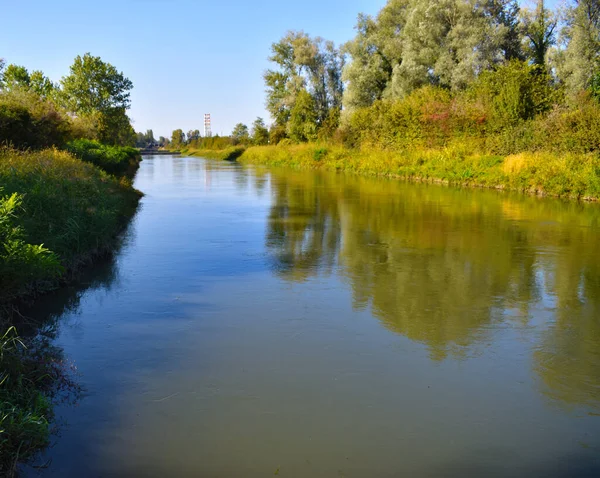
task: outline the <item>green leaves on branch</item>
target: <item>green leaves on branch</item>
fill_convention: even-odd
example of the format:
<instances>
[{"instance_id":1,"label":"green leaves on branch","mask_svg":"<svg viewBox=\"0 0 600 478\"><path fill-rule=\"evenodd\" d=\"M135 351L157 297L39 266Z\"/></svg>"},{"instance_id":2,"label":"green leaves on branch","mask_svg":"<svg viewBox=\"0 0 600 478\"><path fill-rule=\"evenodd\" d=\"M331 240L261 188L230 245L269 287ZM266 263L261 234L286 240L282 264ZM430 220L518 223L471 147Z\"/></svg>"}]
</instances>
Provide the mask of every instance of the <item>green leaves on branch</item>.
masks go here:
<instances>
[{"instance_id":1,"label":"green leaves on branch","mask_svg":"<svg viewBox=\"0 0 600 478\"><path fill-rule=\"evenodd\" d=\"M89 114L96 112L105 112L115 109L127 110L130 106L130 92L133 87L132 82L128 79L111 64L103 62L100 57L95 57L87 53L82 57L78 55L70 69L70 74L61 80L62 90L67 106L76 113Z\"/></svg>"}]
</instances>

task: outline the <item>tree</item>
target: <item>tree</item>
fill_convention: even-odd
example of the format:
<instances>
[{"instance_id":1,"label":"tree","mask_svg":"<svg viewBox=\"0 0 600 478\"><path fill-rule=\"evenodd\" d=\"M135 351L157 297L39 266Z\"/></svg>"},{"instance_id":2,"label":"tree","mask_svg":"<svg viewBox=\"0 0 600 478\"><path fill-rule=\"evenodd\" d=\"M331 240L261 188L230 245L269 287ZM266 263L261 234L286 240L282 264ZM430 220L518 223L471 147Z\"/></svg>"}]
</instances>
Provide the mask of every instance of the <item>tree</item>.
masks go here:
<instances>
[{"instance_id":1,"label":"tree","mask_svg":"<svg viewBox=\"0 0 600 478\"><path fill-rule=\"evenodd\" d=\"M67 108L79 115L92 117L98 122L100 134L100 140L114 144L121 144L125 140L130 143L135 141L135 133L125 112L130 106L130 91L133 87L133 83L112 65L102 61L100 57L95 57L88 53L82 57L77 55L70 69L70 74L61 80L62 88L61 96Z\"/></svg>"},{"instance_id":2,"label":"tree","mask_svg":"<svg viewBox=\"0 0 600 478\"><path fill-rule=\"evenodd\" d=\"M277 67L266 71L264 77L266 86L267 98L266 105L277 126L286 126L290 118L291 112L301 91L307 91L313 98L315 113L315 125L317 129L330 115L330 109L341 110L343 88L342 75L343 57L334 44L318 37L313 39L303 32L288 32L280 41L272 45L272 55L268 58Z\"/></svg>"},{"instance_id":3,"label":"tree","mask_svg":"<svg viewBox=\"0 0 600 478\"><path fill-rule=\"evenodd\" d=\"M519 60L524 60L525 56L522 48L523 34L523 29L520 20L520 8L518 0L488 0L483 2L483 8L485 13L489 18L492 23L501 29L501 35L499 47L504 61Z\"/></svg>"},{"instance_id":4,"label":"tree","mask_svg":"<svg viewBox=\"0 0 600 478\"><path fill-rule=\"evenodd\" d=\"M265 145L269 143L269 132L267 128L263 119L258 117L253 123L251 133L251 137L253 145Z\"/></svg>"},{"instance_id":5,"label":"tree","mask_svg":"<svg viewBox=\"0 0 600 478\"><path fill-rule=\"evenodd\" d=\"M575 0L575 5L567 10L566 25L560 35L567 45L563 55L559 61L558 75L564 81L568 93L572 96L583 90L590 88L596 83L600 69L600 3L596 0Z\"/></svg>"},{"instance_id":6,"label":"tree","mask_svg":"<svg viewBox=\"0 0 600 478\"><path fill-rule=\"evenodd\" d=\"M17 88L29 88L31 79L27 69L25 67L13 64L9 64L6 68L3 75L3 88L7 90L13 90Z\"/></svg>"},{"instance_id":7,"label":"tree","mask_svg":"<svg viewBox=\"0 0 600 478\"><path fill-rule=\"evenodd\" d=\"M174 148L179 148L184 145L185 141L185 135L182 129L177 129L173 131L171 139L171 146Z\"/></svg>"},{"instance_id":8,"label":"tree","mask_svg":"<svg viewBox=\"0 0 600 478\"><path fill-rule=\"evenodd\" d=\"M77 55L70 69L70 75L63 77L61 83L64 97L68 107L76 113L88 114L97 111L102 112L116 108L128 109L130 105L130 92L133 87L133 83L112 65L102 61L100 57L96 57L87 52L83 57Z\"/></svg>"},{"instance_id":9,"label":"tree","mask_svg":"<svg viewBox=\"0 0 600 478\"><path fill-rule=\"evenodd\" d=\"M244 144L248 143L249 139L249 130L246 125L242 123L238 123L233 129L231 135L234 144Z\"/></svg>"},{"instance_id":10,"label":"tree","mask_svg":"<svg viewBox=\"0 0 600 478\"><path fill-rule=\"evenodd\" d=\"M290 115L290 119L288 127L288 136L294 141L299 143L301 142L314 141L317 136L317 114L313 97L305 90L301 90L291 111Z\"/></svg>"},{"instance_id":11,"label":"tree","mask_svg":"<svg viewBox=\"0 0 600 478\"><path fill-rule=\"evenodd\" d=\"M406 22L409 0L390 0L375 18L363 14L359 14L356 28L357 34L355 38L344 45L341 50L350 56L352 60L344 67L343 78L347 83L347 87L344 93L344 107L350 109L369 106L376 100L383 98L392 78L393 71L402 61L402 43L401 33Z\"/></svg>"},{"instance_id":12,"label":"tree","mask_svg":"<svg viewBox=\"0 0 600 478\"><path fill-rule=\"evenodd\" d=\"M492 21L481 2L474 0L411 0L410 11L401 36L402 54L402 63L394 67L389 94L392 98L403 97L419 87L430 84L457 90L463 89L469 84L483 71L490 69L498 62L504 31L504 27Z\"/></svg>"},{"instance_id":13,"label":"tree","mask_svg":"<svg viewBox=\"0 0 600 478\"><path fill-rule=\"evenodd\" d=\"M523 21L526 40L526 51L532 63L539 66L545 67L547 55L550 49L556 42L555 30L558 22L552 12L548 10L545 6L544 0L538 0L535 11L525 10L523 14Z\"/></svg>"},{"instance_id":14,"label":"tree","mask_svg":"<svg viewBox=\"0 0 600 478\"><path fill-rule=\"evenodd\" d=\"M30 89L40 96L44 98L49 97L55 94L57 90L57 88L55 84L39 70L36 70L31 73L30 78L29 85Z\"/></svg>"}]
</instances>

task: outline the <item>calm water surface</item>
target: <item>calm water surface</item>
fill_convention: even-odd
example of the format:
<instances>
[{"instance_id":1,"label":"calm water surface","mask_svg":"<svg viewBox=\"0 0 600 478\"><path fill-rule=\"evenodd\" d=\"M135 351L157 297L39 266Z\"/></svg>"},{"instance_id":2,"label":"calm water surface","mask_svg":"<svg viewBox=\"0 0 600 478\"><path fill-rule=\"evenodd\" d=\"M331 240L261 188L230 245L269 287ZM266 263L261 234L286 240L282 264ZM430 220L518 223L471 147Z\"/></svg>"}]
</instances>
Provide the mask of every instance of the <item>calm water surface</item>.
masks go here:
<instances>
[{"instance_id":1,"label":"calm water surface","mask_svg":"<svg viewBox=\"0 0 600 478\"><path fill-rule=\"evenodd\" d=\"M59 345L78 370L78 380L84 391L77 405L59 406L60 434L41 461L52 460L47 470L26 469L27 476L91 477L331 477L600 476L600 206L559 202L486 191L474 191L319 173L246 168L239 165L196 158L146 157L135 181L146 195L116 258L96 268L82 284L44 299L36 313L57 324Z\"/></svg>"}]
</instances>

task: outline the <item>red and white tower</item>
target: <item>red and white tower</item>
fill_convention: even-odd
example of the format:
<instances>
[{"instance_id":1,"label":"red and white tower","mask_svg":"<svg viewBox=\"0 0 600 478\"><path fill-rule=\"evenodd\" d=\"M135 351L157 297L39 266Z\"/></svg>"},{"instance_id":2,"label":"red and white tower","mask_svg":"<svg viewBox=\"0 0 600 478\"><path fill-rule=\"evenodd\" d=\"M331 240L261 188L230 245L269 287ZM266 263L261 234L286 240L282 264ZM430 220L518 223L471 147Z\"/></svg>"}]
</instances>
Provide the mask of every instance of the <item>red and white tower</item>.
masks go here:
<instances>
[{"instance_id":1,"label":"red and white tower","mask_svg":"<svg viewBox=\"0 0 600 478\"><path fill-rule=\"evenodd\" d=\"M212 136L211 125L211 118L210 114L205 114L204 117L204 136L206 137L210 137Z\"/></svg>"}]
</instances>

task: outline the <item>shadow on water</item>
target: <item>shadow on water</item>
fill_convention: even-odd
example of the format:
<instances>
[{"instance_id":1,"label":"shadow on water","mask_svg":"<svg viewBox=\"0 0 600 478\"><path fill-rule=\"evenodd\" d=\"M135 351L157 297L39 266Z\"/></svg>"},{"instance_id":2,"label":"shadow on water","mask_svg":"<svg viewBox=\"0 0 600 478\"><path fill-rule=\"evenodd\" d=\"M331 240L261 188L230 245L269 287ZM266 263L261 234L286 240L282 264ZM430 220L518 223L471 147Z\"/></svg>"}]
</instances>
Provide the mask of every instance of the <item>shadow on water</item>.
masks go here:
<instances>
[{"instance_id":1,"label":"shadow on water","mask_svg":"<svg viewBox=\"0 0 600 478\"><path fill-rule=\"evenodd\" d=\"M497 330L512 328L519 331L539 326L542 331L533 348L533 366L540 380L540 388L556 403L600 408L600 262L597 246L600 235L600 208L596 205L569 203L489 192L450 189L433 186L406 185L399 182L322 174L273 171L273 199L265 245L271 252L273 270L284 279L297 282L337 271L351 285L354 309L369 308L387 329L427 346L432 360L441 361L450 356L458 358L476 355L492 338Z\"/></svg>"}]
</instances>

